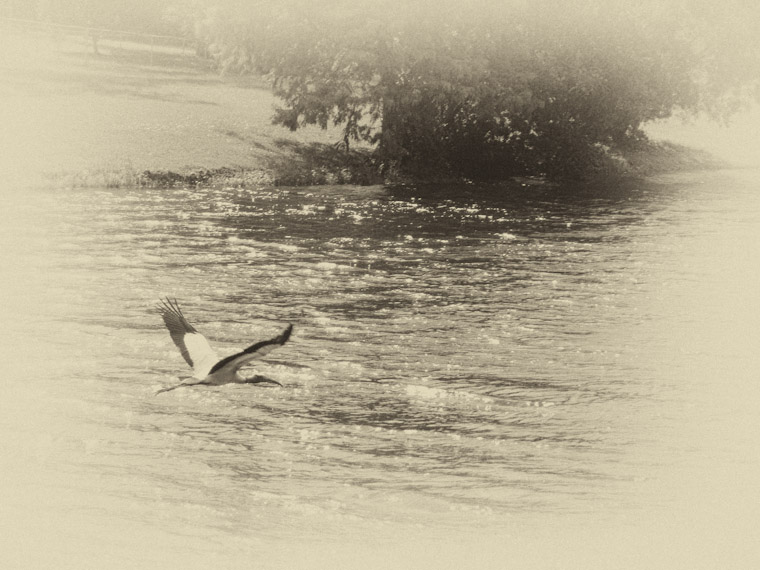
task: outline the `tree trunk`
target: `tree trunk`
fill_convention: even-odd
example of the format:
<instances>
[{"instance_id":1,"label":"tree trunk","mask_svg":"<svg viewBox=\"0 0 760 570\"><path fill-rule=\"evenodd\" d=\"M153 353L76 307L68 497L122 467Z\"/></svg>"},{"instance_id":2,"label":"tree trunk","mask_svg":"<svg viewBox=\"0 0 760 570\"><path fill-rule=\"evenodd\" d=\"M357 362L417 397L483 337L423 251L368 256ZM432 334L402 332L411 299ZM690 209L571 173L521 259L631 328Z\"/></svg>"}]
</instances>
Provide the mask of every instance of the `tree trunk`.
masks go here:
<instances>
[{"instance_id":1,"label":"tree trunk","mask_svg":"<svg viewBox=\"0 0 760 570\"><path fill-rule=\"evenodd\" d=\"M378 152L384 161L391 161L398 162L403 158L404 152L403 144L401 138L403 120L397 94L389 91L383 100L382 124Z\"/></svg>"}]
</instances>

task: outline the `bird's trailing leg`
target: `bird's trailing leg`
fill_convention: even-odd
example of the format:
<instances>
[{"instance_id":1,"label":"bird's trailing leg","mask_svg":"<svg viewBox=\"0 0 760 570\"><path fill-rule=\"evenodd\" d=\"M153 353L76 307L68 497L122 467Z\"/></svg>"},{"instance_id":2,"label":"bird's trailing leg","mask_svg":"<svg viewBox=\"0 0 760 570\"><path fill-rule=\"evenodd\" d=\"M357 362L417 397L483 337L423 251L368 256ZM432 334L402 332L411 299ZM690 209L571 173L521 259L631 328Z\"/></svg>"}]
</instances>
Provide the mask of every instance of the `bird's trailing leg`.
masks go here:
<instances>
[{"instance_id":1,"label":"bird's trailing leg","mask_svg":"<svg viewBox=\"0 0 760 570\"><path fill-rule=\"evenodd\" d=\"M182 387L193 386L204 383L203 382L193 381L195 379L191 378L190 379L186 379L181 383L164 388L158 390L153 394L156 395Z\"/></svg>"}]
</instances>

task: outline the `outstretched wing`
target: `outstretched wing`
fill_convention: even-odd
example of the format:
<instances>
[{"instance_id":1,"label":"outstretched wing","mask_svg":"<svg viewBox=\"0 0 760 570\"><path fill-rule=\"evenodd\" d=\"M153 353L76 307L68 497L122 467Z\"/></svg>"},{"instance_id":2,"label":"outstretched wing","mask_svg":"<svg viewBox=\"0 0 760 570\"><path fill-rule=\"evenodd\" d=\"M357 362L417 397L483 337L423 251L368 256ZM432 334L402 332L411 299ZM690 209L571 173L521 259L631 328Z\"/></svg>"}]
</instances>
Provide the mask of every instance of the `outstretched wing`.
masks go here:
<instances>
[{"instance_id":1,"label":"outstretched wing","mask_svg":"<svg viewBox=\"0 0 760 570\"><path fill-rule=\"evenodd\" d=\"M231 367L233 371L238 369L250 361L264 356L276 348L285 344L288 340L291 334L293 327L291 323L281 334L274 338L256 343L247 348L243 351L225 358L218 362L209 370L209 375L225 367Z\"/></svg>"},{"instance_id":2,"label":"outstretched wing","mask_svg":"<svg viewBox=\"0 0 760 570\"><path fill-rule=\"evenodd\" d=\"M157 308L168 330L173 341L180 351L184 359L193 369L195 378L205 378L209 371L219 359L209 344L206 338L193 327L184 316L176 300L171 300L167 297Z\"/></svg>"}]
</instances>

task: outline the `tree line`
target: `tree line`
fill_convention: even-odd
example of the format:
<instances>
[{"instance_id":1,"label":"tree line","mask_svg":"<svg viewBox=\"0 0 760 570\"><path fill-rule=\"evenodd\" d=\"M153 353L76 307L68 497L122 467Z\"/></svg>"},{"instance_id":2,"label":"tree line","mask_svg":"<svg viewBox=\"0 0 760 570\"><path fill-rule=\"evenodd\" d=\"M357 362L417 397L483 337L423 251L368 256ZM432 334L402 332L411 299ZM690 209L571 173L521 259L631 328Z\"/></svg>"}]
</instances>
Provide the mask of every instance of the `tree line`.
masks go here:
<instances>
[{"instance_id":1,"label":"tree line","mask_svg":"<svg viewBox=\"0 0 760 570\"><path fill-rule=\"evenodd\" d=\"M263 73L271 77L274 93L283 100L273 120L293 130L308 124L341 126L345 148L357 141L372 144L379 168L418 172L436 170L473 178L500 178L513 175L540 174L556 177L581 177L646 142L642 126L649 121L669 117L675 112L706 113L723 120L752 99L757 99L760 55L751 19L728 4L717 7L711 2L521 1L462 1L332 0L325 2L267 0L218 4L196 12L196 31L203 34L220 66L225 70Z\"/></svg>"},{"instance_id":2,"label":"tree line","mask_svg":"<svg viewBox=\"0 0 760 570\"><path fill-rule=\"evenodd\" d=\"M342 144L348 151L357 142L372 146L376 167L385 171L417 172L440 171L471 178L493 178L538 174L554 177L580 177L646 143L643 124L677 113L706 113L723 121L749 102L760 100L760 46L755 29L760 12L739 0L716 3L709 0L641 0L635 3L618 0L434 0L166 0L162 2L130 2L131 19L158 18L178 32L195 36L223 72L266 75L281 103L272 120L294 131L304 125L341 126ZM95 14L124 14L116 0L78 0L74 4Z\"/></svg>"}]
</instances>

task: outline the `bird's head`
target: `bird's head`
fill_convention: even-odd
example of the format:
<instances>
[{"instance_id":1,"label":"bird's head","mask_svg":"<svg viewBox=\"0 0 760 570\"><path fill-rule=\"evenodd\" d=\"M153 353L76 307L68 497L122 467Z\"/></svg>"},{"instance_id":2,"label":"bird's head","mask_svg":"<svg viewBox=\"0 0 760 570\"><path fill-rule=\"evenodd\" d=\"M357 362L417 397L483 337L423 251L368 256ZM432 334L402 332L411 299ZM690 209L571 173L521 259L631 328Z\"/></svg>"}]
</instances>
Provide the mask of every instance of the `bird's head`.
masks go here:
<instances>
[{"instance_id":1,"label":"bird's head","mask_svg":"<svg viewBox=\"0 0 760 570\"><path fill-rule=\"evenodd\" d=\"M275 384L282 387L282 384L274 380L261 375L255 375L245 379L245 383L258 384L264 383L268 383Z\"/></svg>"}]
</instances>

